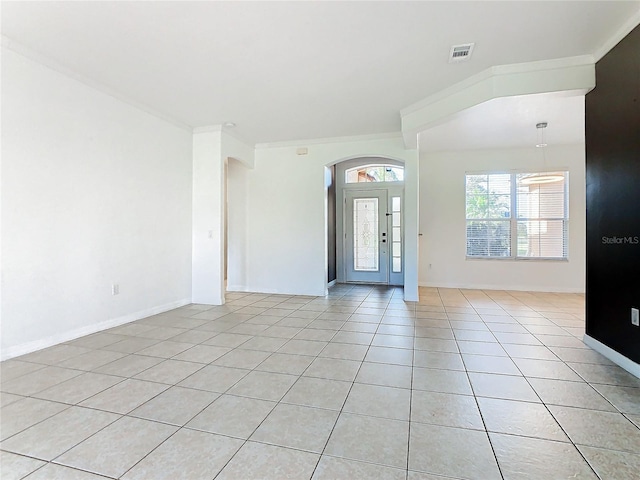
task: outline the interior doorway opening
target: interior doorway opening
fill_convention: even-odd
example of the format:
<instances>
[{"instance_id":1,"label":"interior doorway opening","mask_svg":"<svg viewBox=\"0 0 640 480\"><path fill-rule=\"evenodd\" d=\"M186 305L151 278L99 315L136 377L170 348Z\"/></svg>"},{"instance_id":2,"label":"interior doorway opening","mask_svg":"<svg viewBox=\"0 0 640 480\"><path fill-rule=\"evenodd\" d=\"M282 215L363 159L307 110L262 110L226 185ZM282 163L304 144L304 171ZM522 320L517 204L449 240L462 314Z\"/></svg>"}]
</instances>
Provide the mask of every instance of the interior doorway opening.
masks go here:
<instances>
[{"instance_id":1,"label":"interior doorway opening","mask_svg":"<svg viewBox=\"0 0 640 480\"><path fill-rule=\"evenodd\" d=\"M247 261L249 212L248 207L249 178L250 168L244 163L232 157L228 157L225 166L225 191L224 195L225 205L225 216L224 220L225 234L224 260L225 266L225 287L227 291L246 291L247 279Z\"/></svg>"},{"instance_id":2,"label":"interior doorway opening","mask_svg":"<svg viewBox=\"0 0 640 480\"><path fill-rule=\"evenodd\" d=\"M354 283L404 286L404 163L392 159L380 157L362 157L341 162L335 165L336 233L336 282L341 283Z\"/></svg>"}]
</instances>

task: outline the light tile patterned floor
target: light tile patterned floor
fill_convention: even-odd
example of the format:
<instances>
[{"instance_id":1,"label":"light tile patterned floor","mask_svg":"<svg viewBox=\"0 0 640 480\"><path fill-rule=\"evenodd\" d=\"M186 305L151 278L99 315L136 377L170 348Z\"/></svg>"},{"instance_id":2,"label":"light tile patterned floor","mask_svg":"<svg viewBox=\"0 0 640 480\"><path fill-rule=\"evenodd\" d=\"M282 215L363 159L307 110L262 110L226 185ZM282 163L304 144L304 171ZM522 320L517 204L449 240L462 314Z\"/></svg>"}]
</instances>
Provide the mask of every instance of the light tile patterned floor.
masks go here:
<instances>
[{"instance_id":1,"label":"light tile patterned floor","mask_svg":"<svg viewBox=\"0 0 640 480\"><path fill-rule=\"evenodd\" d=\"M581 343L584 323L584 295L447 289L421 289L420 303L404 303L399 288L337 285L326 298L230 293L226 306L191 305L1 363L1 479L231 479L402 479L406 480L465 479L640 479L640 381Z\"/></svg>"}]
</instances>

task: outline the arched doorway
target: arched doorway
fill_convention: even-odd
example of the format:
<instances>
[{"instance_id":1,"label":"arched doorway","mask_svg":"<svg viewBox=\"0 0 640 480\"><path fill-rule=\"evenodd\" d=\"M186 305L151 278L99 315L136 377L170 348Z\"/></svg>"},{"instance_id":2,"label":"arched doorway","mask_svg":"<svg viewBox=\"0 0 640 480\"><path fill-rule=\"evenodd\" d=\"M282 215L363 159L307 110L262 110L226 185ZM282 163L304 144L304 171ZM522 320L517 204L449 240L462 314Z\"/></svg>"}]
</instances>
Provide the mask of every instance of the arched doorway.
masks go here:
<instances>
[{"instance_id":1,"label":"arched doorway","mask_svg":"<svg viewBox=\"0 0 640 480\"><path fill-rule=\"evenodd\" d=\"M394 285L404 285L404 164L399 161L382 157L361 157L340 162L335 166L336 202L336 259L337 281L341 283L360 283Z\"/></svg>"}]
</instances>

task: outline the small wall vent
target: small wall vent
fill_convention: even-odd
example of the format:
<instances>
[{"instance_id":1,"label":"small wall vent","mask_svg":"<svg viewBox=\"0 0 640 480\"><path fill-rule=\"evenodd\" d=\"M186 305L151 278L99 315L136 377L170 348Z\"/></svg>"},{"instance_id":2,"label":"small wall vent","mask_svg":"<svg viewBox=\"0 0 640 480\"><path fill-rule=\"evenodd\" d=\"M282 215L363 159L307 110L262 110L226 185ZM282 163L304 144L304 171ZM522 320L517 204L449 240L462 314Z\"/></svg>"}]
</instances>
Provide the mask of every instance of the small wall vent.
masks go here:
<instances>
[{"instance_id":1,"label":"small wall vent","mask_svg":"<svg viewBox=\"0 0 640 480\"><path fill-rule=\"evenodd\" d=\"M455 63L468 60L471 56L475 43L468 43L470 44L456 45L452 46L450 51L449 58L449 63Z\"/></svg>"}]
</instances>

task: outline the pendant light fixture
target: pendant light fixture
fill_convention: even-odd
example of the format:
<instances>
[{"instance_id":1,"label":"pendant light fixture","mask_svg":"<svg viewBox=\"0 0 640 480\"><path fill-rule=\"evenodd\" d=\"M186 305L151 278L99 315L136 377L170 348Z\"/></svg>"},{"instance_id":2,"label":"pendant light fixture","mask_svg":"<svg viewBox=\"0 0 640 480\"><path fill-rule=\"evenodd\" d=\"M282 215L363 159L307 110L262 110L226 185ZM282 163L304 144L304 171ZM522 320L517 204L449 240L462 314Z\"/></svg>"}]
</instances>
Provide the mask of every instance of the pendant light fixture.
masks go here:
<instances>
[{"instance_id":1,"label":"pendant light fixture","mask_svg":"<svg viewBox=\"0 0 640 480\"><path fill-rule=\"evenodd\" d=\"M542 148L543 168L544 172L525 177L520 180L520 184L527 185L553 183L564 180L564 174L560 172L546 172L547 166L545 150L548 144L545 143L544 134L544 130L548 127L548 122L540 122L536 124L537 134L537 139L536 148Z\"/></svg>"},{"instance_id":2,"label":"pendant light fixture","mask_svg":"<svg viewBox=\"0 0 640 480\"><path fill-rule=\"evenodd\" d=\"M540 122L536 124L537 134L537 139L536 148L543 148L547 147L548 144L544 142L544 130L547 128L548 124L547 122Z\"/></svg>"}]
</instances>

